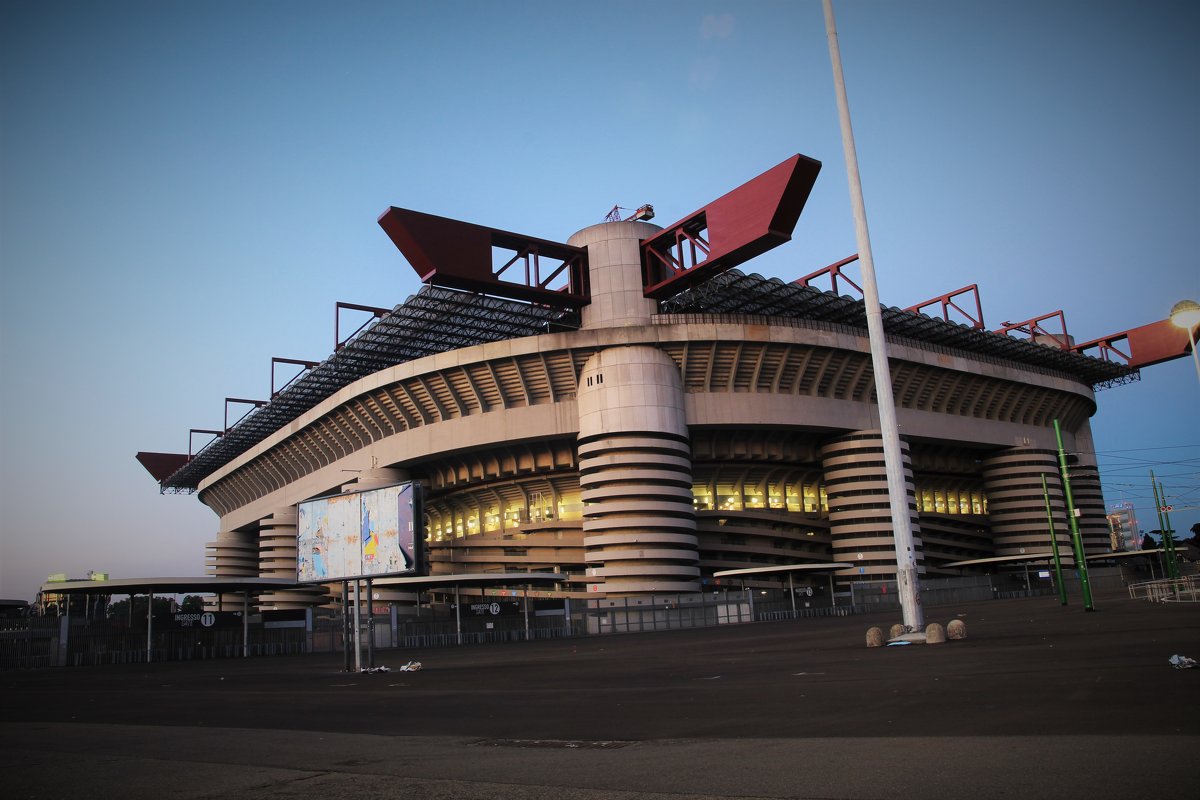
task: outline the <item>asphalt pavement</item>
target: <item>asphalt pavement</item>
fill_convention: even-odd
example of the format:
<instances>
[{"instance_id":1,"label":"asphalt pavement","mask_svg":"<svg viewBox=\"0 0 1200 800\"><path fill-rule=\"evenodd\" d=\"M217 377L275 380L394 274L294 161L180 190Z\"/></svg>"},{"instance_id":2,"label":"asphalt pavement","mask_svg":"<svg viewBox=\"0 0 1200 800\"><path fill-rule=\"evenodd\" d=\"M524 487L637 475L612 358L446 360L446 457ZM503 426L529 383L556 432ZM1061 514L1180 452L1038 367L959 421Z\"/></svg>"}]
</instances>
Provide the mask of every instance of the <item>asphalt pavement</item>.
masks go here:
<instances>
[{"instance_id":1,"label":"asphalt pavement","mask_svg":"<svg viewBox=\"0 0 1200 800\"><path fill-rule=\"evenodd\" d=\"M897 621L879 614L565 640L376 653L393 672L344 673L340 656L323 655L1 672L0 767L7 798L427 798L480 799L820 798L1159 798L1194 796L1200 727L1196 701L1200 669L1176 670L1167 661L1176 653L1200 660L1200 606L1151 603L1111 594L1098 596L1096 612L1084 612L1077 597L1064 609L1055 597L985 602L925 609L927 622L965 621L968 638L943 644L866 648L866 628ZM414 658L424 669L409 673L393 669Z\"/></svg>"}]
</instances>

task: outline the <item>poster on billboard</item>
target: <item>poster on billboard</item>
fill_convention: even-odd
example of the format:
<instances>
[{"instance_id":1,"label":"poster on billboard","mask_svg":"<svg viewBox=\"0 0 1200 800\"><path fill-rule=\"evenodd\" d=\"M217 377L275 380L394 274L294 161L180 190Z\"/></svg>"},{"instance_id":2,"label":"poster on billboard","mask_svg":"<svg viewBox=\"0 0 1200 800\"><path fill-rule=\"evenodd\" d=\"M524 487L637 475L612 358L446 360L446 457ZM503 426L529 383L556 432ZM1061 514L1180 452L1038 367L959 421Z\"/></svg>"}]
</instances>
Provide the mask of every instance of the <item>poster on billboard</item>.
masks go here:
<instances>
[{"instance_id":1,"label":"poster on billboard","mask_svg":"<svg viewBox=\"0 0 1200 800\"><path fill-rule=\"evenodd\" d=\"M419 504L419 484L403 483L394 485L311 500L299 504L297 538L297 581L303 583L416 574L420 573L420 540L415 522L421 519Z\"/></svg>"}]
</instances>

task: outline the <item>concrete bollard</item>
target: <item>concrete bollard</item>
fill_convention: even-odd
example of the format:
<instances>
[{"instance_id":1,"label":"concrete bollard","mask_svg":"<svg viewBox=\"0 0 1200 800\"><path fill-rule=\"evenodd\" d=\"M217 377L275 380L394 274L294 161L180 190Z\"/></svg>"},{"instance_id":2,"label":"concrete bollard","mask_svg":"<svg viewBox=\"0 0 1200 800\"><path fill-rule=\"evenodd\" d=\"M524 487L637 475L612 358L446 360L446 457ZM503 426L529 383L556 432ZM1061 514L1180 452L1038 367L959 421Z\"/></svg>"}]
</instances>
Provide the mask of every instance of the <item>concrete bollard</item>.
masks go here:
<instances>
[{"instance_id":1,"label":"concrete bollard","mask_svg":"<svg viewBox=\"0 0 1200 800\"><path fill-rule=\"evenodd\" d=\"M889 639L894 639L902 635L907 632L905 626L902 624L898 623L891 626L889 633Z\"/></svg>"},{"instance_id":2,"label":"concrete bollard","mask_svg":"<svg viewBox=\"0 0 1200 800\"><path fill-rule=\"evenodd\" d=\"M946 632L942 625L938 623L930 623L925 630L927 644L933 644L944 643L946 640Z\"/></svg>"},{"instance_id":3,"label":"concrete bollard","mask_svg":"<svg viewBox=\"0 0 1200 800\"><path fill-rule=\"evenodd\" d=\"M868 629L866 636L866 647L878 647L882 646L884 642L882 629L878 627L872 627Z\"/></svg>"},{"instance_id":4,"label":"concrete bollard","mask_svg":"<svg viewBox=\"0 0 1200 800\"><path fill-rule=\"evenodd\" d=\"M958 640L966 638L966 627L964 622L960 619L956 619L949 622L946 628L946 635L948 639Z\"/></svg>"}]
</instances>

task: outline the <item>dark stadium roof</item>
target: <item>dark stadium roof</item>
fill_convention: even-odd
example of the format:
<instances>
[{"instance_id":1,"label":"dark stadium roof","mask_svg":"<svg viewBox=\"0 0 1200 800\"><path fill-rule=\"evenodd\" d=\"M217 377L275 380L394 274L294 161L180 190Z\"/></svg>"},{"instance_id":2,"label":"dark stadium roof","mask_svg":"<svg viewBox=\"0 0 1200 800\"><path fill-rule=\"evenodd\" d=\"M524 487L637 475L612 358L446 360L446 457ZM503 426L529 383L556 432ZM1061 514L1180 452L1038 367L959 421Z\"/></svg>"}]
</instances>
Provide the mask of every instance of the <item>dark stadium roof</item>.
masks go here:
<instances>
[{"instance_id":1,"label":"dark stadium roof","mask_svg":"<svg viewBox=\"0 0 1200 800\"><path fill-rule=\"evenodd\" d=\"M363 377L407 361L473 345L579 327L578 312L427 285L338 349L333 355L291 381L266 404L256 408L159 483L163 492L193 492L202 480L342 388ZM864 301L731 269L662 302L661 311L667 314L726 314L805 319L866 329ZM896 308L883 308L884 325L889 335L1040 367L1075 376L1092 386L1124 377L1134 370L1126 366Z\"/></svg>"},{"instance_id":2,"label":"dark stadium roof","mask_svg":"<svg viewBox=\"0 0 1200 800\"><path fill-rule=\"evenodd\" d=\"M265 405L254 409L224 434L211 442L160 484L163 491L194 491L200 481L344 387L361 378L400 363L443 352L484 343L579 327L578 313L484 295L426 286L346 343L320 364L296 377Z\"/></svg>"},{"instance_id":3,"label":"dark stadium roof","mask_svg":"<svg viewBox=\"0 0 1200 800\"><path fill-rule=\"evenodd\" d=\"M843 324L862 329L867 325L864 301L753 274L747 275L737 270L730 270L667 300L662 305L663 313L685 314L692 313L756 315L775 317L797 318ZM889 337L897 337L1041 367L1076 377L1092 386L1119 379L1133 371L1128 366L1001 334L994 333L919 313L891 307L883 307L883 323Z\"/></svg>"}]
</instances>

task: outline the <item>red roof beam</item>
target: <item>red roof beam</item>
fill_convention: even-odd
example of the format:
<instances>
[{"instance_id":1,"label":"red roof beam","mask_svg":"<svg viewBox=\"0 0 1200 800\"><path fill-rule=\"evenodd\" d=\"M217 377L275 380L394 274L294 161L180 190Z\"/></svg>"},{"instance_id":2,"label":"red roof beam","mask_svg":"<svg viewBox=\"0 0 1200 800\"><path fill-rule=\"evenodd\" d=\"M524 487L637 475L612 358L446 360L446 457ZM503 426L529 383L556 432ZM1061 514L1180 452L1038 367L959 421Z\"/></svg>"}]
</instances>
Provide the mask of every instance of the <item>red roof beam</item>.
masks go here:
<instances>
[{"instance_id":1,"label":"red roof beam","mask_svg":"<svg viewBox=\"0 0 1200 800\"><path fill-rule=\"evenodd\" d=\"M838 285L838 279L840 278L858 291L860 298L865 294L862 288L844 273L841 268L860 259L858 253L848 257L793 281L793 284L805 287L810 287L814 279L829 276L831 283L831 292L840 296Z\"/></svg>"},{"instance_id":2,"label":"red roof beam","mask_svg":"<svg viewBox=\"0 0 1200 800\"><path fill-rule=\"evenodd\" d=\"M206 429L193 429L189 429L189 439L188 460L190 461L198 451L195 451L193 445L195 434L208 434L213 436L219 438L225 435L225 431ZM204 445L207 447L214 439Z\"/></svg>"},{"instance_id":3,"label":"red roof beam","mask_svg":"<svg viewBox=\"0 0 1200 800\"><path fill-rule=\"evenodd\" d=\"M380 308L343 302L335 302L335 342L334 351L336 352L361 332L374 320L380 319L390 313L391 309ZM346 337L341 337L340 318L342 310L348 310L371 313L372 317L364 322L356 329Z\"/></svg>"},{"instance_id":4,"label":"red roof beam","mask_svg":"<svg viewBox=\"0 0 1200 800\"><path fill-rule=\"evenodd\" d=\"M587 273L586 250L561 243L391 206L379 219L380 225L424 283L492 295L555 307L577 308L590 302ZM501 277L518 260L525 265L524 283ZM493 258L495 249L512 251L515 255L496 269ZM562 262L542 275L543 260Z\"/></svg>"},{"instance_id":5,"label":"red roof beam","mask_svg":"<svg viewBox=\"0 0 1200 800\"><path fill-rule=\"evenodd\" d=\"M1047 314L1017 323L1005 322L995 333L1011 336L1014 333L1023 333L1036 343L1067 349L1071 348L1072 342L1067 330L1064 313L1061 309ZM1042 324L1056 319L1059 324L1058 330L1049 330Z\"/></svg>"},{"instance_id":6,"label":"red roof beam","mask_svg":"<svg viewBox=\"0 0 1200 800\"><path fill-rule=\"evenodd\" d=\"M272 357L271 362L271 398L273 399L302 375L306 372L318 366L320 362L276 357ZM303 368L285 382L281 387L276 388L276 364L284 364L300 366Z\"/></svg>"},{"instance_id":7,"label":"red roof beam","mask_svg":"<svg viewBox=\"0 0 1200 800\"><path fill-rule=\"evenodd\" d=\"M1187 331L1174 325L1168 319L1157 322L1076 345L1070 349L1074 352L1094 356L1106 361L1115 361L1126 364L1132 368L1141 368L1188 356L1191 347Z\"/></svg>"},{"instance_id":8,"label":"red roof beam","mask_svg":"<svg viewBox=\"0 0 1200 800\"><path fill-rule=\"evenodd\" d=\"M135 456L137 460L151 475L160 484L183 466L190 460L190 456L184 454L149 452L138 452Z\"/></svg>"},{"instance_id":9,"label":"red roof beam","mask_svg":"<svg viewBox=\"0 0 1200 800\"><path fill-rule=\"evenodd\" d=\"M922 313L925 308L934 305L940 305L942 319L948 322L954 322L950 313L952 308L969 321L970 327L981 330L985 328L979 292L976 283L955 291L910 307L904 310L918 313ZM963 308L957 299L969 294L974 298L974 315Z\"/></svg>"},{"instance_id":10,"label":"red roof beam","mask_svg":"<svg viewBox=\"0 0 1200 800\"><path fill-rule=\"evenodd\" d=\"M682 291L709 277L737 266L789 240L821 168L820 162L797 154L659 232L642 243L644 296L659 299Z\"/></svg>"},{"instance_id":11,"label":"red roof beam","mask_svg":"<svg viewBox=\"0 0 1200 800\"><path fill-rule=\"evenodd\" d=\"M225 397L224 424L224 429L226 433L242 421L253 411L266 405L267 401ZM229 421L229 410L231 404L253 406L249 408L231 424Z\"/></svg>"}]
</instances>

